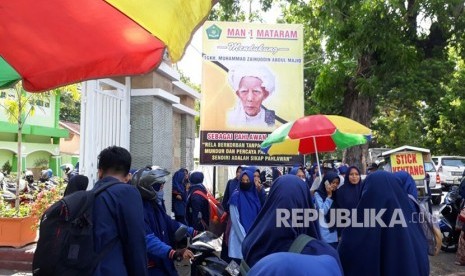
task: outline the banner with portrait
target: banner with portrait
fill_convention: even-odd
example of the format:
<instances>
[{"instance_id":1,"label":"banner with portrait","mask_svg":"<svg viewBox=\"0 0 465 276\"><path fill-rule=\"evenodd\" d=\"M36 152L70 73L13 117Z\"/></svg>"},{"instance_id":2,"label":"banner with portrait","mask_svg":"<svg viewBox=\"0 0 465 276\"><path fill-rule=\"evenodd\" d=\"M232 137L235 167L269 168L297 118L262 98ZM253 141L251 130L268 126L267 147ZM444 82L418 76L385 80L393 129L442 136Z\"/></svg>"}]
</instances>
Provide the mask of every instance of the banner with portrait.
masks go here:
<instances>
[{"instance_id":1,"label":"banner with portrait","mask_svg":"<svg viewBox=\"0 0 465 276\"><path fill-rule=\"evenodd\" d=\"M274 165L289 165L302 162L303 156L268 156L260 151L260 144L275 129L286 122L298 119L304 115L303 72L303 26L295 24L269 24L234 22L216 22L206 21L203 28L202 94L200 124L200 164L249 165L269 166Z\"/></svg>"}]
</instances>

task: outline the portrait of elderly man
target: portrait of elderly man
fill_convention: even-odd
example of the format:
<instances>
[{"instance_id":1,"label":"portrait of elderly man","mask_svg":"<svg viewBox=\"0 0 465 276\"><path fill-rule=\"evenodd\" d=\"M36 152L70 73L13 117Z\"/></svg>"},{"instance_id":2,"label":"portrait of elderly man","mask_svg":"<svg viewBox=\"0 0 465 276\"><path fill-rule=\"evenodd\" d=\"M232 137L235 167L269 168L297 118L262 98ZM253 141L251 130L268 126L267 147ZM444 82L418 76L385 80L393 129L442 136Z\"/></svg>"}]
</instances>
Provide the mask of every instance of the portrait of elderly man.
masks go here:
<instances>
[{"instance_id":1,"label":"portrait of elderly man","mask_svg":"<svg viewBox=\"0 0 465 276\"><path fill-rule=\"evenodd\" d=\"M275 89L275 77L271 71L266 67L262 65L256 65L242 64L229 70L228 80L238 99L236 106L227 114L227 124L233 127L250 126L262 128L275 127L275 112L272 110L267 110L262 106L262 102L272 95Z\"/></svg>"}]
</instances>

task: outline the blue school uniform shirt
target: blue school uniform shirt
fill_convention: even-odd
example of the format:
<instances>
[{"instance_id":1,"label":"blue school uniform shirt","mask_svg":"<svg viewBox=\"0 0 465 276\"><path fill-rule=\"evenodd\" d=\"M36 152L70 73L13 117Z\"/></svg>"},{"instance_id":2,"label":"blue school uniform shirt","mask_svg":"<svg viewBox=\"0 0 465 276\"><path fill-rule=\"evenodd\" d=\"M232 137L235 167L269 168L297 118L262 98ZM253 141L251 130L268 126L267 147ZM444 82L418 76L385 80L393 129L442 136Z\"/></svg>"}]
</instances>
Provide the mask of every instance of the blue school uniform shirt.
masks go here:
<instances>
[{"instance_id":1,"label":"blue school uniform shirt","mask_svg":"<svg viewBox=\"0 0 465 276\"><path fill-rule=\"evenodd\" d=\"M323 217L318 220L320 228L319 226L320 235L322 240L328 243L333 243L338 241L337 231L330 231L324 217ZM320 193L315 193L314 198L316 207L322 214L327 215L331 208L333 201L332 199L328 197L323 201L322 197L318 194Z\"/></svg>"},{"instance_id":2,"label":"blue school uniform shirt","mask_svg":"<svg viewBox=\"0 0 465 276\"><path fill-rule=\"evenodd\" d=\"M93 211L94 235L94 248L96 252L99 252L109 243L116 239L117 241L113 247L99 263L94 271L93 275L97 276L112 275L118 276L133 275L147 275L147 265L145 235L145 229L143 213L142 200L140 194L135 187L125 183L120 183L110 187L98 195L95 199ZM112 177L106 177L95 184L94 189L116 179Z\"/></svg>"}]
</instances>

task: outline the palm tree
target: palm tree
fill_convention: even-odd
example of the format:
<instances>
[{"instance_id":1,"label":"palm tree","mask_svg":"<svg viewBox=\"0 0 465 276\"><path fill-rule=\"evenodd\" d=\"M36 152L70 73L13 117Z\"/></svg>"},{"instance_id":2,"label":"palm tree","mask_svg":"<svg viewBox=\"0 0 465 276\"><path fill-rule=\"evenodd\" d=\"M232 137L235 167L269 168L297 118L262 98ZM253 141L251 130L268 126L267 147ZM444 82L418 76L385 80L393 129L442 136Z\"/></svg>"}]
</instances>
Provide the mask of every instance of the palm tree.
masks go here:
<instances>
[{"instance_id":1,"label":"palm tree","mask_svg":"<svg viewBox=\"0 0 465 276\"><path fill-rule=\"evenodd\" d=\"M0 106L5 109L8 120L12 123L17 123L17 129L18 138L17 145L17 171L16 194L15 207L17 213L19 210L19 190L21 177L22 159L22 154L21 150L22 146L22 130L27 118L35 113L36 101L43 100L49 96L49 93L28 93L22 88L22 84L19 82L11 89L6 89L10 92L14 92L13 96L10 93L2 104L0 101Z\"/></svg>"}]
</instances>

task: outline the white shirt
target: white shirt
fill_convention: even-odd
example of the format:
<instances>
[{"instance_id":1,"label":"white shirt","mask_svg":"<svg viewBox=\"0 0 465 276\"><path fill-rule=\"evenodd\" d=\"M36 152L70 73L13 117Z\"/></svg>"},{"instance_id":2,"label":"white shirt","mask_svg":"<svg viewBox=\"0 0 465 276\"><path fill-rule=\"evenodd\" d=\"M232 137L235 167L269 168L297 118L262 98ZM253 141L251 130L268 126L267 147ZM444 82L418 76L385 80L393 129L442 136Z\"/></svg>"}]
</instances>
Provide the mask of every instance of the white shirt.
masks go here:
<instances>
[{"instance_id":1,"label":"white shirt","mask_svg":"<svg viewBox=\"0 0 465 276\"><path fill-rule=\"evenodd\" d=\"M261 107L259 113L255 116L251 116L247 115L240 102L239 102L234 109L229 112L227 118L227 125L234 127L247 126L251 126L263 128L267 128L271 127L274 128L274 124L270 127L265 121L265 110Z\"/></svg>"}]
</instances>

